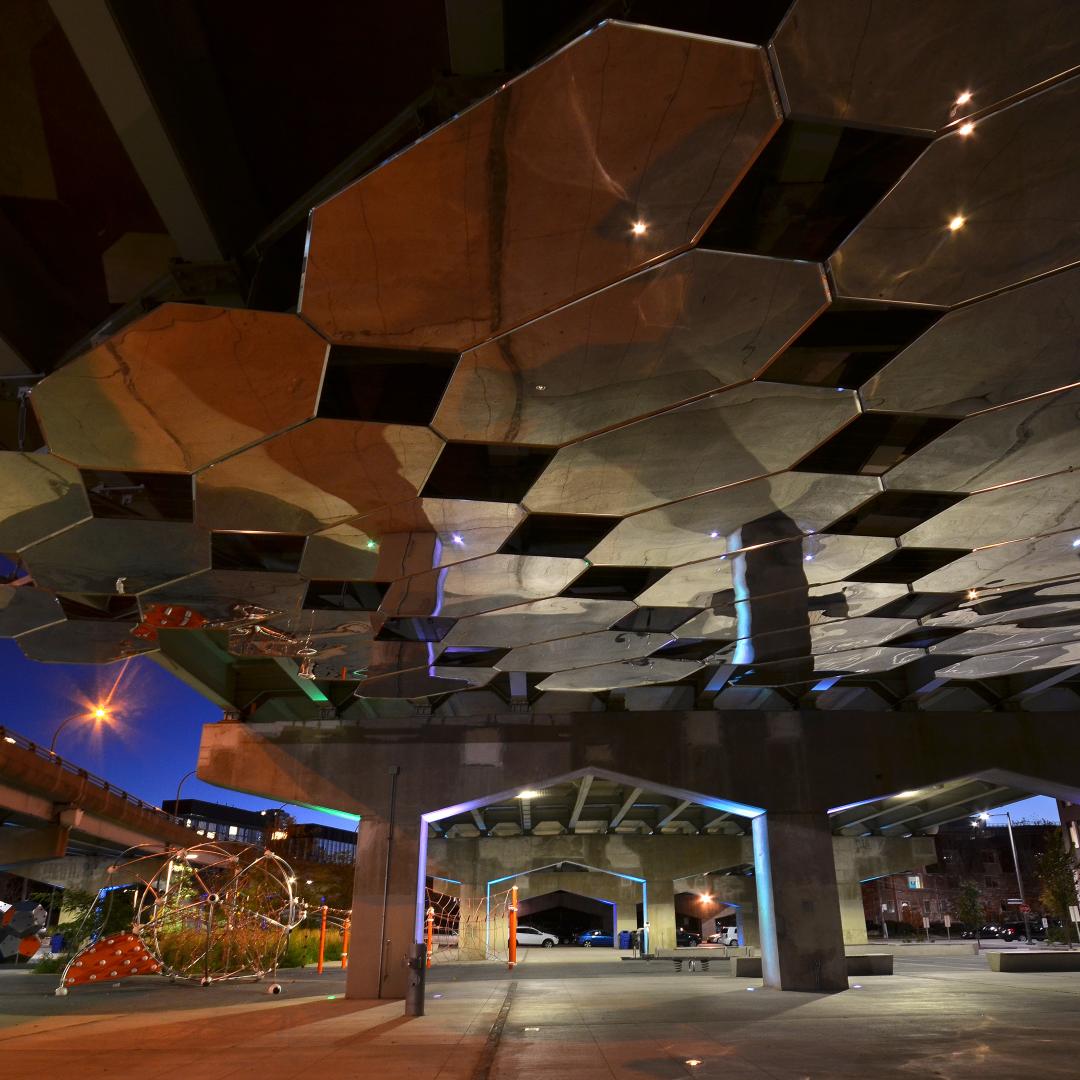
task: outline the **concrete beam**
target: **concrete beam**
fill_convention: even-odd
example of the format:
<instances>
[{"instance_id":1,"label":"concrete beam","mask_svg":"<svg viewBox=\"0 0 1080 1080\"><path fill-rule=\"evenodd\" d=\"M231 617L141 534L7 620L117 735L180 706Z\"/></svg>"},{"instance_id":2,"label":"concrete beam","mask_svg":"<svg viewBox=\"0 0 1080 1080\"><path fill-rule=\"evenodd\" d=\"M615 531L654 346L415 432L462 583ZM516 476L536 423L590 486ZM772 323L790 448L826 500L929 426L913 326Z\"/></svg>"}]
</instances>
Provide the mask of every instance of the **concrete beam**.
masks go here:
<instances>
[{"instance_id":1,"label":"concrete beam","mask_svg":"<svg viewBox=\"0 0 1080 1080\"><path fill-rule=\"evenodd\" d=\"M70 829L60 823L36 828L7 827L0 830L0 868L19 867L23 864L55 859L65 855ZM23 876L34 877L20 869L19 873Z\"/></svg>"},{"instance_id":2,"label":"concrete beam","mask_svg":"<svg viewBox=\"0 0 1080 1080\"><path fill-rule=\"evenodd\" d=\"M592 775L587 775L581 780L576 801L568 822L568 831L574 832L583 811L593 780Z\"/></svg>"},{"instance_id":3,"label":"concrete beam","mask_svg":"<svg viewBox=\"0 0 1080 1080\"><path fill-rule=\"evenodd\" d=\"M185 171L159 118L105 0L50 0L50 5L159 214L182 257L194 261L219 261L223 255L199 200L188 181Z\"/></svg>"},{"instance_id":4,"label":"concrete beam","mask_svg":"<svg viewBox=\"0 0 1080 1080\"><path fill-rule=\"evenodd\" d=\"M688 799L679 802L671 811L658 821L655 827L657 832L674 821L691 805L692 800Z\"/></svg>"},{"instance_id":5,"label":"concrete beam","mask_svg":"<svg viewBox=\"0 0 1080 1080\"><path fill-rule=\"evenodd\" d=\"M632 809L634 805L640 797L643 791L642 787L634 787L630 792L622 805L612 818L609 824L609 828L613 830L618 826Z\"/></svg>"}]
</instances>

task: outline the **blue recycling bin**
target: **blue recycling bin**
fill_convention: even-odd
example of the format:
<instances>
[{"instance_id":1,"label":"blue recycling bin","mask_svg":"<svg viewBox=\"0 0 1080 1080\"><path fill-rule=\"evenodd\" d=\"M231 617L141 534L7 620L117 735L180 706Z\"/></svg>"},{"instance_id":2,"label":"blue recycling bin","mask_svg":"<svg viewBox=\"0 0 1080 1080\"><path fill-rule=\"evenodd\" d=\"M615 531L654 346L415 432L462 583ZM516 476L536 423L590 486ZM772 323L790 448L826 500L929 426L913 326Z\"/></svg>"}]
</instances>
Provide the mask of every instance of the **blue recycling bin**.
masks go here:
<instances>
[{"instance_id":1,"label":"blue recycling bin","mask_svg":"<svg viewBox=\"0 0 1080 1080\"><path fill-rule=\"evenodd\" d=\"M621 949L630 949L632 946L632 938L633 932L629 930L621 930L618 935L618 947Z\"/></svg>"}]
</instances>

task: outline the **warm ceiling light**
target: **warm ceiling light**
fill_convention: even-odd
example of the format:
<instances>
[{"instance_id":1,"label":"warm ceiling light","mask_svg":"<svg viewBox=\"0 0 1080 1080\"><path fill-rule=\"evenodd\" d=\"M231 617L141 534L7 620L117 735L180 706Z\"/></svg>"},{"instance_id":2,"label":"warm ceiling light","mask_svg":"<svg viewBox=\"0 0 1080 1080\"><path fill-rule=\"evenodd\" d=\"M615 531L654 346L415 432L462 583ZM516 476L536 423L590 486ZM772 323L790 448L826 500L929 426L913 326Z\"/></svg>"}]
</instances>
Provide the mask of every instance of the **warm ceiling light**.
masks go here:
<instances>
[{"instance_id":1,"label":"warm ceiling light","mask_svg":"<svg viewBox=\"0 0 1080 1080\"><path fill-rule=\"evenodd\" d=\"M975 124L969 121L961 125L958 130L959 134L964 137L970 136L975 131Z\"/></svg>"},{"instance_id":2,"label":"warm ceiling light","mask_svg":"<svg viewBox=\"0 0 1080 1080\"><path fill-rule=\"evenodd\" d=\"M685 1060L685 1064L691 1068L699 1066L703 1064L703 1061L700 1059L693 1058Z\"/></svg>"},{"instance_id":3,"label":"warm ceiling light","mask_svg":"<svg viewBox=\"0 0 1080 1080\"><path fill-rule=\"evenodd\" d=\"M536 798L540 796L541 792L534 790L524 790L518 793L518 798L526 800Z\"/></svg>"},{"instance_id":4,"label":"warm ceiling light","mask_svg":"<svg viewBox=\"0 0 1080 1080\"><path fill-rule=\"evenodd\" d=\"M703 893L698 895L702 901L709 901L712 899L711 894Z\"/></svg>"},{"instance_id":5,"label":"warm ceiling light","mask_svg":"<svg viewBox=\"0 0 1080 1080\"><path fill-rule=\"evenodd\" d=\"M644 235L647 231L647 224L643 221L639 220L634 222L631 228L633 235L638 236Z\"/></svg>"},{"instance_id":6,"label":"warm ceiling light","mask_svg":"<svg viewBox=\"0 0 1080 1080\"><path fill-rule=\"evenodd\" d=\"M978 592L974 589L970 589L967 594L967 599L973 601L978 599Z\"/></svg>"},{"instance_id":7,"label":"warm ceiling light","mask_svg":"<svg viewBox=\"0 0 1080 1080\"><path fill-rule=\"evenodd\" d=\"M965 224L965 218L961 215L956 215L952 218L951 218L948 224L949 229L954 232L959 231Z\"/></svg>"},{"instance_id":8,"label":"warm ceiling light","mask_svg":"<svg viewBox=\"0 0 1080 1080\"><path fill-rule=\"evenodd\" d=\"M966 105L971 101L973 96L970 91L964 91L959 94L956 100L956 105Z\"/></svg>"},{"instance_id":9,"label":"warm ceiling light","mask_svg":"<svg viewBox=\"0 0 1080 1080\"><path fill-rule=\"evenodd\" d=\"M898 793L895 797L902 798L912 797L920 793L918 790L906 790Z\"/></svg>"},{"instance_id":10,"label":"warm ceiling light","mask_svg":"<svg viewBox=\"0 0 1080 1080\"><path fill-rule=\"evenodd\" d=\"M546 390L546 384L535 384L534 388L538 391L542 391Z\"/></svg>"}]
</instances>

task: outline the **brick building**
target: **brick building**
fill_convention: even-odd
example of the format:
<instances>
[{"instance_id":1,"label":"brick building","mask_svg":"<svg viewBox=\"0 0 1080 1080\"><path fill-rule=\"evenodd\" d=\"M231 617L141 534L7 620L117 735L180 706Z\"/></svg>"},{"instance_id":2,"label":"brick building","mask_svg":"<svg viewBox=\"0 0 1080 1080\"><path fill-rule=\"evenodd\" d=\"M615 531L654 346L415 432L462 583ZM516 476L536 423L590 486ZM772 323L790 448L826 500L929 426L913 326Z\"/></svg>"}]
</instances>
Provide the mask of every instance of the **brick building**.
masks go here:
<instances>
[{"instance_id":1,"label":"brick building","mask_svg":"<svg viewBox=\"0 0 1080 1080\"><path fill-rule=\"evenodd\" d=\"M941 927L945 914L954 915L961 886L966 882L973 882L979 887L986 922L1014 921L1019 918L1019 906L1008 902L1018 900L1016 876L1007 827L993 823L981 823L974 827L969 820L942 826L935 837L938 858L936 863L923 869L864 882L862 887L864 911L869 925L880 927L882 914L889 923L904 923L921 930L923 917L930 917L932 926ZM1013 830L1026 900L1035 914L1041 913L1040 887L1036 873L1036 859L1049 845L1061 843L1061 829L1052 823L1014 824Z\"/></svg>"}]
</instances>

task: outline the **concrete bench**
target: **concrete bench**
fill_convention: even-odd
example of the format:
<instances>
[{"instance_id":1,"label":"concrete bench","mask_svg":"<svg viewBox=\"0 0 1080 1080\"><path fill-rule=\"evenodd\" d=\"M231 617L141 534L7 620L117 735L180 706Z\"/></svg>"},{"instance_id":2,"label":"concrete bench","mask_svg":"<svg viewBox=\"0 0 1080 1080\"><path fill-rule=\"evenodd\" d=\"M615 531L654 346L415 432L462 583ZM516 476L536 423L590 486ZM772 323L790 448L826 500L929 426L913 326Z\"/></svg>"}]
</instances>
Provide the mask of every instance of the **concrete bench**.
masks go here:
<instances>
[{"instance_id":1,"label":"concrete bench","mask_svg":"<svg viewBox=\"0 0 1080 1080\"><path fill-rule=\"evenodd\" d=\"M873 976L893 974L893 957L889 954L865 954L846 956L848 976ZM762 963L760 957L733 957L731 961L731 973L735 978L762 978Z\"/></svg>"},{"instance_id":2,"label":"concrete bench","mask_svg":"<svg viewBox=\"0 0 1080 1080\"><path fill-rule=\"evenodd\" d=\"M874 953L872 954L846 955L847 967L848 976L893 976L893 962L894 958L892 954Z\"/></svg>"},{"instance_id":3,"label":"concrete bench","mask_svg":"<svg viewBox=\"0 0 1080 1080\"><path fill-rule=\"evenodd\" d=\"M1040 951L993 951L987 953L990 970L996 972L1039 972L1080 971L1080 951L1062 952Z\"/></svg>"}]
</instances>

